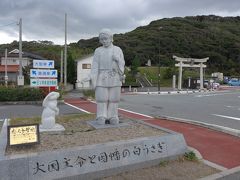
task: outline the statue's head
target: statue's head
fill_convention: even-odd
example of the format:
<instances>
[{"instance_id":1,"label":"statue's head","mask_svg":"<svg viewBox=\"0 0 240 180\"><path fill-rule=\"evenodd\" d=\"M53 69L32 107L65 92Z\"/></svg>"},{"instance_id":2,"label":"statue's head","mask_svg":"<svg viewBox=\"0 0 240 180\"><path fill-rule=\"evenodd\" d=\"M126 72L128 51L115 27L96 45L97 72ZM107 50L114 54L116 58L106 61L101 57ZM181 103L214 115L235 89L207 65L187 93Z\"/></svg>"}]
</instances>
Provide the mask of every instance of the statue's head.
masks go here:
<instances>
[{"instance_id":1,"label":"statue's head","mask_svg":"<svg viewBox=\"0 0 240 180\"><path fill-rule=\"evenodd\" d=\"M58 97L59 99L60 94L57 92L50 92L44 99L42 105L44 106L42 107L47 107L49 102L56 101L57 102Z\"/></svg>"},{"instance_id":2,"label":"statue's head","mask_svg":"<svg viewBox=\"0 0 240 180\"><path fill-rule=\"evenodd\" d=\"M102 29L99 34L99 41L104 47L108 47L112 44L113 40L113 35L110 29Z\"/></svg>"}]
</instances>

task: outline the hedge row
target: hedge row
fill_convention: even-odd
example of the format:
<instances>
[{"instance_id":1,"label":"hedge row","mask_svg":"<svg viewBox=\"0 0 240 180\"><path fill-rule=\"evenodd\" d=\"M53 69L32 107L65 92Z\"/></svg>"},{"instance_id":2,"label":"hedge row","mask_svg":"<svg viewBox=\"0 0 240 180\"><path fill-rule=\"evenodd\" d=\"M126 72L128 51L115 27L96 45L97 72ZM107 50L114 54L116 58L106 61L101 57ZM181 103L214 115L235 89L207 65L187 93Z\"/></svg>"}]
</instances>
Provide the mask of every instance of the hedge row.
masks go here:
<instances>
[{"instance_id":1,"label":"hedge row","mask_svg":"<svg viewBox=\"0 0 240 180\"><path fill-rule=\"evenodd\" d=\"M45 96L44 97L44 93L41 89L35 88L14 88L0 87L0 101L36 101L43 100Z\"/></svg>"}]
</instances>

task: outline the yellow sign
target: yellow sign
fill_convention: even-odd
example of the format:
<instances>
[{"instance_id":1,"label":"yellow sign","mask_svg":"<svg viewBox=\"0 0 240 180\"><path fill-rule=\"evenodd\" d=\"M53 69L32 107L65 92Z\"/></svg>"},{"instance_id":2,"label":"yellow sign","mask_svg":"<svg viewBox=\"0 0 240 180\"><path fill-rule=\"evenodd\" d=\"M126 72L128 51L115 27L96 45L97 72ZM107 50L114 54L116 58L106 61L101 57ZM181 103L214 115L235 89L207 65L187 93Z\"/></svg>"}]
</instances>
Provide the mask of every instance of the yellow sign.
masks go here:
<instances>
[{"instance_id":1,"label":"yellow sign","mask_svg":"<svg viewBox=\"0 0 240 180\"><path fill-rule=\"evenodd\" d=\"M39 128L38 124L33 124L35 125L24 125L12 126L8 126L8 141L10 146L14 145L27 144L38 143L39 141Z\"/></svg>"}]
</instances>

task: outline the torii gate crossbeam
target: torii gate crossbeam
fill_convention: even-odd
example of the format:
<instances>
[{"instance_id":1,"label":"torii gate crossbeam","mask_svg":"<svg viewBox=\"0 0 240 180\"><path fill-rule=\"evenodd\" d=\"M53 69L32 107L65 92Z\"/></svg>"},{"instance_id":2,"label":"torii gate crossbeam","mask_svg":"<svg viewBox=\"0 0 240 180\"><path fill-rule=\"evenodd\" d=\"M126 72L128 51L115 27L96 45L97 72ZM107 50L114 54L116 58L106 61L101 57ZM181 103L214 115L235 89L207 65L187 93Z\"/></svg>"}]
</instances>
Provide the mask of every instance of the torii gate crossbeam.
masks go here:
<instances>
[{"instance_id":1,"label":"torii gate crossbeam","mask_svg":"<svg viewBox=\"0 0 240 180\"><path fill-rule=\"evenodd\" d=\"M186 58L178 57L174 55L173 54L173 58L180 63L175 64L176 67L179 67L178 85L178 89L181 90L182 88L182 68L185 67L199 67L200 69L200 89L203 89L203 68L206 68L206 65L202 63L207 62L208 59L209 61L209 57L201 59L190 58ZM199 64L194 64L197 63Z\"/></svg>"}]
</instances>

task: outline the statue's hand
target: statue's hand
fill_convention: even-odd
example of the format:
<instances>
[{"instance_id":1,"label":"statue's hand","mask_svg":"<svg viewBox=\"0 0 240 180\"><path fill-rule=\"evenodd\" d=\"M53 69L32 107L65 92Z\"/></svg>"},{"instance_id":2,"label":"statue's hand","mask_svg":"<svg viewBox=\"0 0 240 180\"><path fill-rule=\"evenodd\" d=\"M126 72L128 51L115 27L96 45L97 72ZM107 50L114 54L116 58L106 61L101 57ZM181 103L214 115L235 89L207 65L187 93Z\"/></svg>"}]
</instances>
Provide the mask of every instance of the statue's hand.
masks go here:
<instances>
[{"instance_id":1,"label":"statue's hand","mask_svg":"<svg viewBox=\"0 0 240 180\"><path fill-rule=\"evenodd\" d=\"M118 63L119 61L119 56L118 56L115 54L113 54L113 57L112 57L114 61Z\"/></svg>"},{"instance_id":2,"label":"statue's hand","mask_svg":"<svg viewBox=\"0 0 240 180\"><path fill-rule=\"evenodd\" d=\"M82 84L85 82L87 82L91 80L90 77L87 77L83 79L79 82Z\"/></svg>"}]
</instances>

